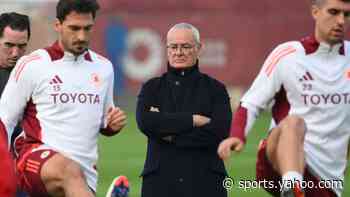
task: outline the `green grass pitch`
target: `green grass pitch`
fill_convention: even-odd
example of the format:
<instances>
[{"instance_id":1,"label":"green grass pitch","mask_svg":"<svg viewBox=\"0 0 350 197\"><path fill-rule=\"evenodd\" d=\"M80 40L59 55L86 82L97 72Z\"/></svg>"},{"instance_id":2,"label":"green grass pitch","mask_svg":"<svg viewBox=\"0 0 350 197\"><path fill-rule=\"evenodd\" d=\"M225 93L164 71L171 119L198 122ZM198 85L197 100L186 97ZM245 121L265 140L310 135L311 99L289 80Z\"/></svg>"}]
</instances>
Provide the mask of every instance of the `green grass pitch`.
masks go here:
<instances>
[{"instance_id":1,"label":"green grass pitch","mask_svg":"<svg viewBox=\"0 0 350 197\"><path fill-rule=\"evenodd\" d=\"M97 197L104 197L109 185L115 176L121 175L126 175L129 179L131 186L130 197L140 197L141 183L140 173L143 167L146 150L146 137L138 131L135 120L135 115L132 113L128 113L128 126L119 134L111 138L101 137L99 141L99 149L100 155L98 168L99 170L99 180L97 192ZM259 140L265 136L269 119L268 115L264 114L256 123L253 130L248 138L248 142L244 150L241 154L232 156L230 160L226 162L226 167L231 177L232 177L236 180L254 180L255 176L255 172L256 152ZM229 197L270 197L263 189L252 189L245 191L239 188L236 184L229 193ZM350 185L348 181L346 181L343 196L350 196ZM349 172L346 176L346 180L349 180Z\"/></svg>"}]
</instances>

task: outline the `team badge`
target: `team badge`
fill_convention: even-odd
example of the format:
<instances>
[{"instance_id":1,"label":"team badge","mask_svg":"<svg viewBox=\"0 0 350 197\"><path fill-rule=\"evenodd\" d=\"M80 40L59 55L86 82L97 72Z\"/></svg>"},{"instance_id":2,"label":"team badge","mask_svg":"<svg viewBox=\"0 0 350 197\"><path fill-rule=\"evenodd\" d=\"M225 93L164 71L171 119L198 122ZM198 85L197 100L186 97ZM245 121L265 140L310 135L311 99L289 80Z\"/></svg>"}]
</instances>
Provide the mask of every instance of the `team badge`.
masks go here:
<instances>
[{"instance_id":1,"label":"team badge","mask_svg":"<svg viewBox=\"0 0 350 197\"><path fill-rule=\"evenodd\" d=\"M347 69L345 73L345 78L348 80L350 80L350 69Z\"/></svg>"},{"instance_id":2,"label":"team badge","mask_svg":"<svg viewBox=\"0 0 350 197\"><path fill-rule=\"evenodd\" d=\"M91 81L93 85L97 88L99 88L101 85L101 78L100 77L97 73L93 73L91 76Z\"/></svg>"},{"instance_id":3,"label":"team badge","mask_svg":"<svg viewBox=\"0 0 350 197\"><path fill-rule=\"evenodd\" d=\"M46 158L50 155L50 151L45 151L43 152L42 152L41 156L40 154L41 159L45 159Z\"/></svg>"}]
</instances>

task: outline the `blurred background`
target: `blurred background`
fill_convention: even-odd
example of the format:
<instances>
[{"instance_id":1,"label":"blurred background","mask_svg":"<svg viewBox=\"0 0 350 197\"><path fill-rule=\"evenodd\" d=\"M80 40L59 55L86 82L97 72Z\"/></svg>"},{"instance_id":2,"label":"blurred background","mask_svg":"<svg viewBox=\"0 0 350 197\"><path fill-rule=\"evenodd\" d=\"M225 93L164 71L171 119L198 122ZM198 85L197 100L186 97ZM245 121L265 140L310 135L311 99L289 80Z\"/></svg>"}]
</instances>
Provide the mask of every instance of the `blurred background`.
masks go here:
<instances>
[{"instance_id":1,"label":"blurred background","mask_svg":"<svg viewBox=\"0 0 350 197\"><path fill-rule=\"evenodd\" d=\"M115 83L116 103L128 112L128 126L122 133L112 138L100 137L100 156L99 167L100 175L98 191L98 196L103 196L112 179L120 174L128 176L131 182L131 197L139 197L141 180L139 176L143 166L146 148L146 138L138 131L134 117L137 94L142 83L148 79L164 72L166 68L166 56L165 39L167 31L176 23L185 22L191 23L199 29L204 47L200 60L200 66L201 70L225 83L230 93L233 108L237 105L242 94L247 89L258 72L265 58L277 44L291 40L296 40L313 33L313 23L310 13L309 0L293 1L265 0L261 1L221 0L153 0L145 1L135 0L98 0L101 6L101 10L98 14L91 45L92 49L110 59L114 65L116 78ZM12 11L17 11L31 16L32 34L29 51L48 46L57 38L53 28L53 23L55 19L55 6L58 0L0 0L0 13ZM253 180L255 176L255 157L258 141L266 135L266 129L269 122L269 114L265 113L259 120L250 135L247 146L243 154L236 156L226 163L230 176L237 180ZM236 186L230 192L230 196L269 196L262 190L257 188L245 190ZM350 196L349 187L345 186L345 196Z\"/></svg>"},{"instance_id":2,"label":"blurred background","mask_svg":"<svg viewBox=\"0 0 350 197\"><path fill-rule=\"evenodd\" d=\"M289 40L299 39L310 34L313 30L313 24L309 13L308 0L296 1L283 1L271 0L257 1L221 0L150 0L146 1L132 0L98 0L102 8L99 13L97 18L94 35L92 39L91 48L110 59L114 63L116 72L116 81L115 86L118 102L123 103L123 98L136 95L142 83L148 79L162 73L166 67L165 39L167 31L175 24L181 22L188 22L199 28L204 48L200 61L201 70L224 82L234 95L234 98L239 97L250 84L259 70L264 59L277 44ZM29 51L49 45L56 39L56 35L52 28L55 17L55 7L57 0L1 0L0 12L16 10L30 15L32 20L33 32Z\"/></svg>"}]
</instances>

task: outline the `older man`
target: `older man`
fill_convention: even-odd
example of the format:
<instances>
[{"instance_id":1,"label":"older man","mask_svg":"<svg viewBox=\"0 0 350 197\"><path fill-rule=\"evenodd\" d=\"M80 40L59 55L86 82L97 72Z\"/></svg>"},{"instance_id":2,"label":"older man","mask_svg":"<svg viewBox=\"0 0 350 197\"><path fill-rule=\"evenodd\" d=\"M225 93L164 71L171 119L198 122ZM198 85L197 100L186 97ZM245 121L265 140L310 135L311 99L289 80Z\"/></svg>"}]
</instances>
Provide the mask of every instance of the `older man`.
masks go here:
<instances>
[{"instance_id":1,"label":"older man","mask_svg":"<svg viewBox=\"0 0 350 197\"><path fill-rule=\"evenodd\" d=\"M227 174L223 162L215 152L221 140L228 136L232 114L228 95L225 86L218 81L199 71L199 55L202 47L199 32L194 26L186 23L180 23L172 27L167 34L168 71L161 76L154 78L144 84L138 98L137 109L137 121L139 128L148 138L148 151L144 169L142 173L143 180L142 191L142 197L176 197L180 196L185 197L199 196L204 197L224 197L228 195L221 183Z\"/></svg>"}]
</instances>

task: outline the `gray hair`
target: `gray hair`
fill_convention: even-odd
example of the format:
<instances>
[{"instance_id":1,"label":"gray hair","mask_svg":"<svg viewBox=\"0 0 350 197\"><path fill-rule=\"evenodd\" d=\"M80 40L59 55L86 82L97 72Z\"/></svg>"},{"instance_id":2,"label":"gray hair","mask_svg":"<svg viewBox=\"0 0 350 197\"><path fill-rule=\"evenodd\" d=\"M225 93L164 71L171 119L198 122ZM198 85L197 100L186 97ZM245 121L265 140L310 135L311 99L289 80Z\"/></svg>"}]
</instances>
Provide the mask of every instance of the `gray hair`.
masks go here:
<instances>
[{"instance_id":1,"label":"gray hair","mask_svg":"<svg viewBox=\"0 0 350 197\"><path fill-rule=\"evenodd\" d=\"M173 31L173 30L180 29L188 29L192 31L194 39L197 44L200 44L200 34L198 29L194 26L188 23L180 23L176 24L172 27L170 29L167 34L167 38L169 34L169 33Z\"/></svg>"}]
</instances>

